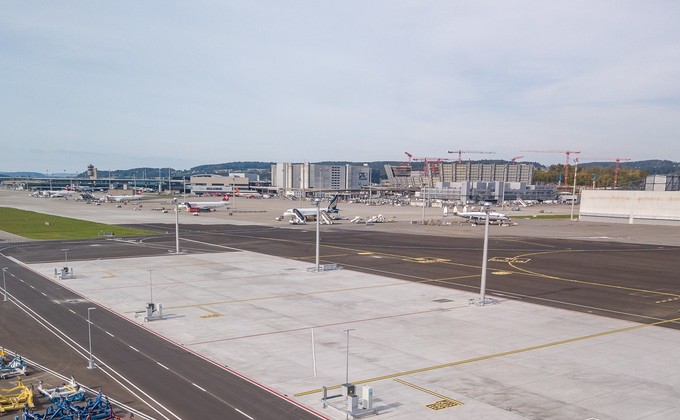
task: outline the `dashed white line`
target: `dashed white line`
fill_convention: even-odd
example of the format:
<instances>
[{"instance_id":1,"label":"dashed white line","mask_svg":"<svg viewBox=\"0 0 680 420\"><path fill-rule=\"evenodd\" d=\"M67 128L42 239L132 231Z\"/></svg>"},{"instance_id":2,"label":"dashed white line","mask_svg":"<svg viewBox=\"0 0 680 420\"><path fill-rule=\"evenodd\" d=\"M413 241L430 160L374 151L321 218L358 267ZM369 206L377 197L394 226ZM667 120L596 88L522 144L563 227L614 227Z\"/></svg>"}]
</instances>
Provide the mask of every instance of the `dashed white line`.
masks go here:
<instances>
[{"instance_id":1,"label":"dashed white line","mask_svg":"<svg viewBox=\"0 0 680 420\"><path fill-rule=\"evenodd\" d=\"M250 420L254 420L254 418L248 415L242 411L237 408L234 407L235 410L244 416L250 419Z\"/></svg>"},{"instance_id":2,"label":"dashed white line","mask_svg":"<svg viewBox=\"0 0 680 420\"><path fill-rule=\"evenodd\" d=\"M131 349L137 352L139 352L139 350L132 346L129 346Z\"/></svg>"},{"instance_id":3,"label":"dashed white line","mask_svg":"<svg viewBox=\"0 0 680 420\"><path fill-rule=\"evenodd\" d=\"M195 383L192 382L192 385L196 387L204 392L208 392L206 390Z\"/></svg>"},{"instance_id":4,"label":"dashed white line","mask_svg":"<svg viewBox=\"0 0 680 420\"><path fill-rule=\"evenodd\" d=\"M105 331L106 333L107 334L112 337L113 337L115 336L111 333L107 331Z\"/></svg>"},{"instance_id":5,"label":"dashed white line","mask_svg":"<svg viewBox=\"0 0 680 420\"><path fill-rule=\"evenodd\" d=\"M42 295L46 297L47 297L47 294L43 292L41 292Z\"/></svg>"},{"instance_id":6,"label":"dashed white line","mask_svg":"<svg viewBox=\"0 0 680 420\"><path fill-rule=\"evenodd\" d=\"M76 312L71 309L68 309L70 312L76 314Z\"/></svg>"},{"instance_id":7,"label":"dashed white line","mask_svg":"<svg viewBox=\"0 0 680 420\"><path fill-rule=\"evenodd\" d=\"M171 370L169 368L159 362L157 362L158 365L167 370Z\"/></svg>"}]
</instances>

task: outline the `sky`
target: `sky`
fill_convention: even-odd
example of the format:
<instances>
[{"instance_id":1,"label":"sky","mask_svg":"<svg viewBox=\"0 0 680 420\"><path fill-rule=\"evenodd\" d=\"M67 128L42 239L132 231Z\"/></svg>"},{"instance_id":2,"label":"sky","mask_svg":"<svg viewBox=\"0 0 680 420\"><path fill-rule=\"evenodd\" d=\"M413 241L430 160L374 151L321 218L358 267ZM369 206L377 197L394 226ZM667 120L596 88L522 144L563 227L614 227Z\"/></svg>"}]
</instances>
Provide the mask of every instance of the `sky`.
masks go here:
<instances>
[{"instance_id":1,"label":"sky","mask_svg":"<svg viewBox=\"0 0 680 420\"><path fill-rule=\"evenodd\" d=\"M196 165L236 161L302 162L407 160L405 151L418 158L454 158L453 150L495 152L491 154L464 153L463 160L520 158L545 164L564 163L566 150L579 151L581 161L623 158L680 160L680 1L527 1L387 0L301 1L175 0L59 1L6 0L0 6L0 171L83 172L89 163L101 170L158 167L188 169Z\"/></svg>"}]
</instances>

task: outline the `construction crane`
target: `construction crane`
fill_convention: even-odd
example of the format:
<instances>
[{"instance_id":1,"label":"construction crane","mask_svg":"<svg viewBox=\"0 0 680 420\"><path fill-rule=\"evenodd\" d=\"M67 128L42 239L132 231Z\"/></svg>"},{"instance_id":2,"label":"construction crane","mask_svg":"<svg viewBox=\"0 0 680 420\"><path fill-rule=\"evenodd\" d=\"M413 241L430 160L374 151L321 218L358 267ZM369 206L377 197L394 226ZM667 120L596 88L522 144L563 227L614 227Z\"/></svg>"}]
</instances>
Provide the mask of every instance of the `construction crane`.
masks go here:
<instances>
[{"instance_id":1,"label":"construction crane","mask_svg":"<svg viewBox=\"0 0 680 420\"><path fill-rule=\"evenodd\" d=\"M463 153L470 154L495 154L496 152L476 151L472 151L458 150L456 151L448 151L448 153L453 154L457 153L458 155L458 163L462 163L462 155Z\"/></svg>"},{"instance_id":2,"label":"construction crane","mask_svg":"<svg viewBox=\"0 0 680 420\"><path fill-rule=\"evenodd\" d=\"M425 174L430 178L431 182L433 177L439 175L439 163L451 160L447 158L426 158L414 157L410 152L403 152L409 157L409 166L412 161L422 161L424 165L423 170L424 168Z\"/></svg>"},{"instance_id":3,"label":"construction crane","mask_svg":"<svg viewBox=\"0 0 680 420\"><path fill-rule=\"evenodd\" d=\"M517 156L512 158L511 157L511 162L514 163L515 163L517 159L520 159L525 157L523 156Z\"/></svg>"},{"instance_id":4,"label":"construction crane","mask_svg":"<svg viewBox=\"0 0 680 420\"><path fill-rule=\"evenodd\" d=\"M572 154L577 154L581 153L580 151L560 150L523 150L519 152L540 153L562 153L566 154L566 162L564 172L564 186L567 186L568 180L568 172L570 156Z\"/></svg>"},{"instance_id":5,"label":"construction crane","mask_svg":"<svg viewBox=\"0 0 680 420\"><path fill-rule=\"evenodd\" d=\"M629 161L632 159L630 158L589 158L588 161L596 162L599 161L615 161L615 170L613 184L613 190L617 189L618 176L619 172L619 165L621 161Z\"/></svg>"}]
</instances>

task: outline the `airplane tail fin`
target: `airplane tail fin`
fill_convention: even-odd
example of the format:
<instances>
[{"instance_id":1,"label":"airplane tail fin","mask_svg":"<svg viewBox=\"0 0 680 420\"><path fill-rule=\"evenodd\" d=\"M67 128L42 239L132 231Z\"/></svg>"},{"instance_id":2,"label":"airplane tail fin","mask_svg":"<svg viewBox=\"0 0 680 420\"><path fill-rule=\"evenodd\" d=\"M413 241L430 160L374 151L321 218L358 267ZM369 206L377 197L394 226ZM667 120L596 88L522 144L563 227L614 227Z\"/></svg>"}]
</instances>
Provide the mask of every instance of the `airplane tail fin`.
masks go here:
<instances>
[{"instance_id":1,"label":"airplane tail fin","mask_svg":"<svg viewBox=\"0 0 680 420\"><path fill-rule=\"evenodd\" d=\"M225 201L223 202L229 201L229 197L227 196L223 196L222 200L220 201Z\"/></svg>"},{"instance_id":2,"label":"airplane tail fin","mask_svg":"<svg viewBox=\"0 0 680 420\"><path fill-rule=\"evenodd\" d=\"M328 205L327 212L337 212L340 210L337 208L337 204L339 197L338 195L335 195Z\"/></svg>"},{"instance_id":3,"label":"airplane tail fin","mask_svg":"<svg viewBox=\"0 0 680 420\"><path fill-rule=\"evenodd\" d=\"M459 212L457 206L454 205L453 212L454 215L457 215Z\"/></svg>"}]
</instances>

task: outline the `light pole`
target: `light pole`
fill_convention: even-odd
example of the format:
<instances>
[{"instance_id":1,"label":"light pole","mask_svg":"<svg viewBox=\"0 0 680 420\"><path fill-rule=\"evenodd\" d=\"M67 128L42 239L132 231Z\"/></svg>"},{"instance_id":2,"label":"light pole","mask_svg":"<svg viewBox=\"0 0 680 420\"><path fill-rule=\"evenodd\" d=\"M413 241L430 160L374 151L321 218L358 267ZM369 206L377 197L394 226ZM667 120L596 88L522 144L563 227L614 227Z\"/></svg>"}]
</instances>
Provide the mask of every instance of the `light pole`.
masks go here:
<instances>
[{"instance_id":1,"label":"light pole","mask_svg":"<svg viewBox=\"0 0 680 420\"><path fill-rule=\"evenodd\" d=\"M421 193L422 207L422 211L421 224L424 224L425 212L425 200L424 185L425 184L421 185Z\"/></svg>"},{"instance_id":2,"label":"light pole","mask_svg":"<svg viewBox=\"0 0 680 420\"><path fill-rule=\"evenodd\" d=\"M481 277L480 294L479 303L483 306L487 300L485 295L486 289L487 266L488 252L489 223L489 209L490 208L486 207L485 212L486 212L485 223L484 237L483 248L483 256Z\"/></svg>"},{"instance_id":3,"label":"light pole","mask_svg":"<svg viewBox=\"0 0 680 420\"><path fill-rule=\"evenodd\" d=\"M356 329L346 329L341 331L346 333L346 378L345 383L349 385L349 349L350 331L352 331Z\"/></svg>"},{"instance_id":4,"label":"light pole","mask_svg":"<svg viewBox=\"0 0 680 420\"><path fill-rule=\"evenodd\" d=\"M152 271L151 269L147 270L149 271L150 289L150 303L153 303L153 296L152 279Z\"/></svg>"},{"instance_id":5,"label":"light pole","mask_svg":"<svg viewBox=\"0 0 680 420\"><path fill-rule=\"evenodd\" d=\"M572 196L571 211L570 220L574 221L574 206L576 199L576 193L575 195L576 187L576 179L578 167L578 158L574 158L575 163L574 176L573 187Z\"/></svg>"},{"instance_id":6,"label":"light pole","mask_svg":"<svg viewBox=\"0 0 680 420\"><path fill-rule=\"evenodd\" d=\"M175 236L176 248L175 253L178 254L180 253L179 244L179 211L177 199L176 197L172 199L175 206Z\"/></svg>"},{"instance_id":7,"label":"light pole","mask_svg":"<svg viewBox=\"0 0 680 420\"><path fill-rule=\"evenodd\" d=\"M92 310L97 309L94 307L90 307L87 309L88 319L87 317L88 324L88 328L89 350L89 358L88 369L94 369L95 367L93 360L92 351L91 329L90 312Z\"/></svg>"},{"instance_id":8,"label":"light pole","mask_svg":"<svg viewBox=\"0 0 680 420\"><path fill-rule=\"evenodd\" d=\"M65 252L65 267L69 266L68 265L68 253L69 249L63 249L61 250Z\"/></svg>"},{"instance_id":9,"label":"light pole","mask_svg":"<svg viewBox=\"0 0 680 420\"><path fill-rule=\"evenodd\" d=\"M4 267L2 268L3 280L3 285L4 297L3 301L5 301L5 303L8 299L7 298L6 277L6 274L5 274L8 267Z\"/></svg>"},{"instance_id":10,"label":"light pole","mask_svg":"<svg viewBox=\"0 0 680 420\"><path fill-rule=\"evenodd\" d=\"M317 210L316 221L316 271L318 272L320 269L320 255L319 257L320 251L320 207L321 199L316 197L315 201Z\"/></svg>"}]
</instances>

